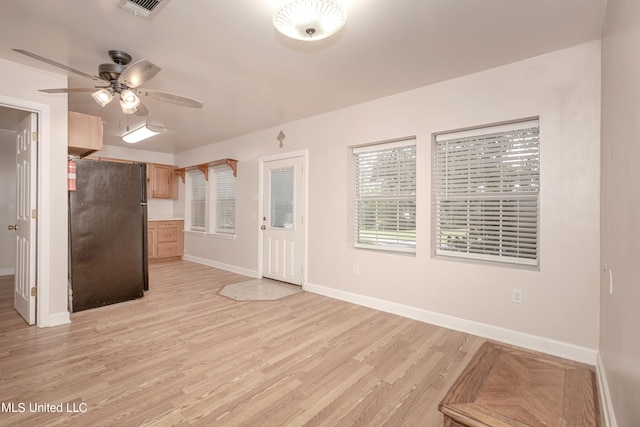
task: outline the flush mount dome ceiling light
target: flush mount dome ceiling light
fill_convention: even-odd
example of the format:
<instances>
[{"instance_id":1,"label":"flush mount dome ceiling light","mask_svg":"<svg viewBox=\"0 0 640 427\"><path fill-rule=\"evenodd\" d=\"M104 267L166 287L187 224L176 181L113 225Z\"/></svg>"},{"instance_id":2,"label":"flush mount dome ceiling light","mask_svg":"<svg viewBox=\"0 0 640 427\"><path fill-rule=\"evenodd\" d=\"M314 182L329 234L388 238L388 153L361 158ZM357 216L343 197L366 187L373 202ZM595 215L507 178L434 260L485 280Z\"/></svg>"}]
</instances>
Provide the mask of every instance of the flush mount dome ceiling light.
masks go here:
<instances>
[{"instance_id":1,"label":"flush mount dome ceiling light","mask_svg":"<svg viewBox=\"0 0 640 427\"><path fill-rule=\"evenodd\" d=\"M344 25L346 21L346 12L342 6L337 2L332 0L290 0L277 9L274 15L273 21L275 26L278 31L287 36L298 40L309 41L320 40L330 36L340 30Z\"/></svg>"}]
</instances>

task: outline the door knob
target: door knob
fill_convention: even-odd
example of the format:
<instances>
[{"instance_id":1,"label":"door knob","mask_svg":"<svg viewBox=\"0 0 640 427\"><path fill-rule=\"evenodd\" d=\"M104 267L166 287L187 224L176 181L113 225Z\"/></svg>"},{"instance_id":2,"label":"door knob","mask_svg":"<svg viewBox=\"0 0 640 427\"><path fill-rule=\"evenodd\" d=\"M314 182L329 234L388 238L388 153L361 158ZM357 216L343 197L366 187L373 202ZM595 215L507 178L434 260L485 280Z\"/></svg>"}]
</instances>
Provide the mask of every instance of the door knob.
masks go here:
<instances>
[{"instance_id":1,"label":"door knob","mask_svg":"<svg viewBox=\"0 0 640 427\"><path fill-rule=\"evenodd\" d=\"M266 230L266 226L264 225L263 225L259 228L262 230Z\"/></svg>"},{"instance_id":2,"label":"door knob","mask_svg":"<svg viewBox=\"0 0 640 427\"><path fill-rule=\"evenodd\" d=\"M18 226L16 225L9 225L8 228L8 230L17 230L18 228Z\"/></svg>"}]
</instances>

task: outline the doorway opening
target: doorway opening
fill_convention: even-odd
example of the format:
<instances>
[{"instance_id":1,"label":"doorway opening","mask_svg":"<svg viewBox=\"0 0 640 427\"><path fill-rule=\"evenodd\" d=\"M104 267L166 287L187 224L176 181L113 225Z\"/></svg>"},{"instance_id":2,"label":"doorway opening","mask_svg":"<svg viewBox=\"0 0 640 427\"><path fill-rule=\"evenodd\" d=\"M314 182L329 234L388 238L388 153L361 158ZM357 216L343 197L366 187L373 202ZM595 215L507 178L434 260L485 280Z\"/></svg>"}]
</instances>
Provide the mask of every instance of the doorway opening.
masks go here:
<instances>
[{"instance_id":1,"label":"doorway opening","mask_svg":"<svg viewBox=\"0 0 640 427\"><path fill-rule=\"evenodd\" d=\"M36 275L38 264L37 254L38 244L37 228L38 190L38 129L39 113L11 105L0 104L0 150L2 154L0 169L3 184L0 190L0 209L4 219L1 230L3 235L0 246L0 276L13 276L13 307L29 325L40 324L37 309L37 296Z\"/></svg>"}]
</instances>

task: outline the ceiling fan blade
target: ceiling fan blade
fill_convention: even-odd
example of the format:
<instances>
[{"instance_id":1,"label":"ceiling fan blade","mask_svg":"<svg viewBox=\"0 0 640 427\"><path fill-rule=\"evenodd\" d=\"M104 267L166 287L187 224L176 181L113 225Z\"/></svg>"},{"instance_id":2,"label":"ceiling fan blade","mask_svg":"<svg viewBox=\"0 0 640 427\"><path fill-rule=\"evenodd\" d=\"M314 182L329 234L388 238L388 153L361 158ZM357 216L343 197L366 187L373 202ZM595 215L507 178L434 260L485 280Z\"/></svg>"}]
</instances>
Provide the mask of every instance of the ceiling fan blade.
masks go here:
<instances>
[{"instance_id":1,"label":"ceiling fan blade","mask_svg":"<svg viewBox=\"0 0 640 427\"><path fill-rule=\"evenodd\" d=\"M165 102L188 107L195 108L201 108L205 105L203 102L196 99L186 97L165 92L147 89L138 89L137 92L141 95L158 101Z\"/></svg>"},{"instance_id":2,"label":"ceiling fan blade","mask_svg":"<svg viewBox=\"0 0 640 427\"><path fill-rule=\"evenodd\" d=\"M138 61L125 69L118 78L118 82L122 83L131 88L135 88L145 83L150 80L161 71L161 68L145 59Z\"/></svg>"},{"instance_id":3,"label":"ceiling fan blade","mask_svg":"<svg viewBox=\"0 0 640 427\"><path fill-rule=\"evenodd\" d=\"M49 59L27 51L20 49L12 49L14 51L30 57L40 61L68 71L80 76L91 80L95 80L103 83L106 82L97 76L93 76L68 66Z\"/></svg>"},{"instance_id":4,"label":"ceiling fan blade","mask_svg":"<svg viewBox=\"0 0 640 427\"><path fill-rule=\"evenodd\" d=\"M56 89L45 89L39 90L39 92L50 93L54 94L57 93L66 93L87 92L93 92L97 90L94 88L58 88Z\"/></svg>"},{"instance_id":5,"label":"ceiling fan blade","mask_svg":"<svg viewBox=\"0 0 640 427\"><path fill-rule=\"evenodd\" d=\"M136 110L135 115L140 116L148 116L149 114L149 112L147 108L142 101L141 101L137 107L136 106Z\"/></svg>"}]
</instances>

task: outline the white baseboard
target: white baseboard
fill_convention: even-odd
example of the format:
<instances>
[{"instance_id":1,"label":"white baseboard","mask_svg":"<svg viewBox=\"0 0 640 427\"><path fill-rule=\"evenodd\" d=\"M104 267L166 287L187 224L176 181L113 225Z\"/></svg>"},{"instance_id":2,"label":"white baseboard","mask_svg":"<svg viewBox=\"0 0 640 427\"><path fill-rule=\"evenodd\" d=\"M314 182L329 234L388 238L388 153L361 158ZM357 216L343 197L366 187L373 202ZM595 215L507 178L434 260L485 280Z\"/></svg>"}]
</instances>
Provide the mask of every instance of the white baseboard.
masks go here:
<instances>
[{"instance_id":1,"label":"white baseboard","mask_svg":"<svg viewBox=\"0 0 640 427\"><path fill-rule=\"evenodd\" d=\"M0 276L4 276L15 275L15 268L0 268Z\"/></svg>"},{"instance_id":2,"label":"white baseboard","mask_svg":"<svg viewBox=\"0 0 640 427\"><path fill-rule=\"evenodd\" d=\"M309 283L303 284L303 289L310 292L375 309L397 315L431 324L524 348L592 365L596 365L597 350L503 328L451 316L430 311L344 291Z\"/></svg>"},{"instance_id":3,"label":"white baseboard","mask_svg":"<svg viewBox=\"0 0 640 427\"><path fill-rule=\"evenodd\" d=\"M390 313L431 324L524 348L576 361L594 366L597 361L597 350L547 338L524 333L504 328L477 322L388 301L348 292L310 283L304 283L303 289L310 292ZM218 262L189 255L183 255L184 260L198 263L255 278L260 277L257 271Z\"/></svg>"},{"instance_id":4,"label":"white baseboard","mask_svg":"<svg viewBox=\"0 0 640 427\"><path fill-rule=\"evenodd\" d=\"M600 406L605 427L618 427L613 408L605 369L601 354L597 353L596 374L598 385L598 390L600 398Z\"/></svg>"},{"instance_id":5,"label":"white baseboard","mask_svg":"<svg viewBox=\"0 0 640 427\"><path fill-rule=\"evenodd\" d=\"M67 310L66 312L62 312L58 313L50 314L48 318L48 322L47 327L52 327L71 323L70 314Z\"/></svg>"},{"instance_id":6,"label":"white baseboard","mask_svg":"<svg viewBox=\"0 0 640 427\"><path fill-rule=\"evenodd\" d=\"M218 262L207 259L197 257L185 254L182 258L184 260L193 262L228 271L247 276L254 278L260 278L257 271Z\"/></svg>"}]
</instances>

